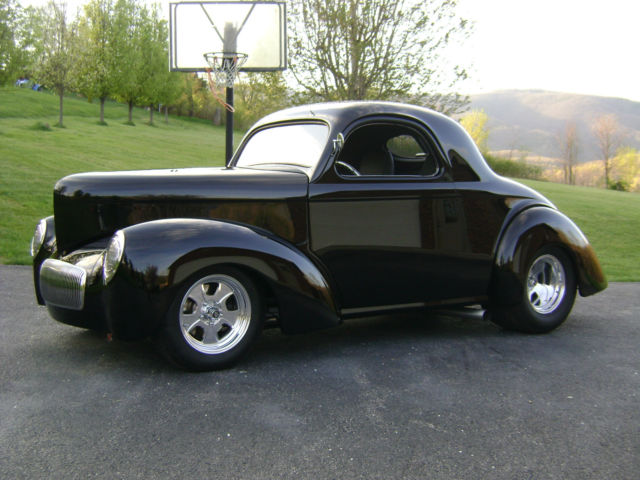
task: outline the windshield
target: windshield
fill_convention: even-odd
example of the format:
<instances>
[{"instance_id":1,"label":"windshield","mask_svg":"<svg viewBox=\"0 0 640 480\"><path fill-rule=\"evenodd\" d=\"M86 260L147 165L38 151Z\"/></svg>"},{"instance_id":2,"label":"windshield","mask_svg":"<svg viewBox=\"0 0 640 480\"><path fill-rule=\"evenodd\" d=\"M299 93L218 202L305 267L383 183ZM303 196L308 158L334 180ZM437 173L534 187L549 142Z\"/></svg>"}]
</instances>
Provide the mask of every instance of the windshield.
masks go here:
<instances>
[{"instance_id":1,"label":"windshield","mask_svg":"<svg viewBox=\"0 0 640 480\"><path fill-rule=\"evenodd\" d=\"M236 163L237 167L243 167L274 164L285 165L294 165L311 169L315 167L326 144L329 133L329 129L327 125L315 123L307 124L291 124L272 127L261 130L254 134L245 145Z\"/></svg>"}]
</instances>

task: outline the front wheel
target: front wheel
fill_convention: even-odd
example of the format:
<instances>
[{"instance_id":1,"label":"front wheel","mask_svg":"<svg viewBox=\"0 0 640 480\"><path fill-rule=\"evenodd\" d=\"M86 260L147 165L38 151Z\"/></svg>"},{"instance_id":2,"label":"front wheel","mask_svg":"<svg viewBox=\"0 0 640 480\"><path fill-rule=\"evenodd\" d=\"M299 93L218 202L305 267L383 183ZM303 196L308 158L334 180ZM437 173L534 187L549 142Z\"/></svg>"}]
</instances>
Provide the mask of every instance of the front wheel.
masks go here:
<instances>
[{"instance_id":1,"label":"front wheel","mask_svg":"<svg viewBox=\"0 0 640 480\"><path fill-rule=\"evenodd\" d=\"M568 256L560 249L556 247L545 247L540 250L529 260L525 278L521 278L523 294L518 304L508 307L497 307L491 311L491 319L501 327L528 333L546 333L556 328L566 320L573 306L576 294L576 281L573 266Z\"/></svg>"},{"instance_id":2,"label":"front wheel","mask_svg":"<svg viewBox=\"0 0 640 480\"><path fill-rule=\"evenodd\" d=\"M261 296L253 281L243 272L231 267L221 268L208 272L197 274L186 281L176 296L157 338L161 351L171 360L178 365L191 370L215 370L229 367L238 361L248 350L261 331L263 322L263 304Z\"/></svg>"}]
</instances>

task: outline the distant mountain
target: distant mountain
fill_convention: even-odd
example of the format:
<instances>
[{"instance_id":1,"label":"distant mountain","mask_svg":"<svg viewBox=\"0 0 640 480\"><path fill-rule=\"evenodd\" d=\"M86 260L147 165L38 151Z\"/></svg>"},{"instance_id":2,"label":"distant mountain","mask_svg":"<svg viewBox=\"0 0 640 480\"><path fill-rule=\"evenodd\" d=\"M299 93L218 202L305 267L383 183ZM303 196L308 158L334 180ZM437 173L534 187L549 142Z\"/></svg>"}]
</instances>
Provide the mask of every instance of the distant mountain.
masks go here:
<instances>
[{"instance_id":1,"label":"distant mountain","mask_svg":"<svg viewBox=\"0 0 640 480\"><path fill-rule=\"evenodd\" d=\"M573 121L577 125L580 146L579 155L579 162L595 160L601 157L596 141L591 131L591 126L595 119L606 114L615 114L620 124L623 138L622 144L640 149L640 103L624 99L561 93L537 90L505 90L491 93L481 94L471 96L471 109L484 109L489 118L488 124L489 132L488 146L491 151L506 150L526 150L537 156L561 157L559 139L569 122Z\"/></svg>"}]
</instances>

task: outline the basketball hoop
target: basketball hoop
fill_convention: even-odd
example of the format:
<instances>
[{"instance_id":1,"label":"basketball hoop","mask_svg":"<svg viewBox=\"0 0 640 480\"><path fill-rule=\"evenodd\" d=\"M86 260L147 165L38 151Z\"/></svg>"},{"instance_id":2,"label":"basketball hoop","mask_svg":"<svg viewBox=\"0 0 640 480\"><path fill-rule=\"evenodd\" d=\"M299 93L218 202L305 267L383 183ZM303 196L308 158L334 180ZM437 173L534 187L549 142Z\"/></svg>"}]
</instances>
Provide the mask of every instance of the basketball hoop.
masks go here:
<instances>
[{"instance_id":1,"label":"basketball hoop","mask_svg":"<svg viewBox=\"0 0 640 480\"><path fill-rule=\"evenodd\" d=\"M209 87L215 100L226 109L225 130L225 158L228 165L233 154L234 83L239 72L283 71L287 68L286 11L286 0L191 0L187 1L170 1L169 6L169 65L171 71L195 72L206 73Z\"/></svg>"},{"instance_id":2,"label":"basketball hoop","mask_svg":"<svg viewBox=\"0 0 640 480\"><path fill-rule=\"evenodd\" d=\"M212 74L215 78L215 82L218 88L225 87L232 88L239 70L246 62L248 57L247 54L241 53L210 52L203 55L209 67L208 72Z\"/></svg>"},{"instance_id":3,"label":"basketball hoop","mask_svg":"<svg viewBox=\"0 0 640 480\"><path fill-rule=\"evenodd\" d=\"M235 110L232 105L222 99L215 88L233 88L233 86L239 70L249 57L243 53L210 52L203 55L209 67L206 70L209 87L215 99L228 111L233 113Z\"/></svg>"}]
</instances>

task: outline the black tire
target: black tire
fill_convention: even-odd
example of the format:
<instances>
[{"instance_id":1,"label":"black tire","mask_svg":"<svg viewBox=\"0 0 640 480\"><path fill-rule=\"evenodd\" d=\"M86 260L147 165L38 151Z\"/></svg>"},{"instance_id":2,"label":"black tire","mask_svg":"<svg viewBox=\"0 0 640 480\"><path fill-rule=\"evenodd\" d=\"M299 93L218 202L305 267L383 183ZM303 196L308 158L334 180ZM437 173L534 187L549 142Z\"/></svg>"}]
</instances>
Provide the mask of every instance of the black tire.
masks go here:
<instances>
[{"instance_id":1,"label":"black tire","mask_svg":"<svg viewBox=\"0 0 640 480\"><path fill-rule=\"evenodd\" d=\"M201 272L192 276L183 283L165 317L164 322L156 338L156 342L161 352L171 361L181 367L196 371L205 371L223 369L232 366L245 355L262 330L264 318L263 298L255 284L248 275L238 269L225 266Z\"/></svg>"},{"instance_id":2,"label":"black tire","mask_svg":"<svg viewBox=\"0 0 640 480\"><path fill-rule=\"evenodd\" d=\"M522 295L519 302L514 306L492 308L490 314L491 321L507 329L528 333L546 333L556 328L566 320L573 306L576 295L576 277L572 262L563 250L554 246L548 246L542 248L530 258L520 279L522 287Z\"/></svg>"}]
</instances>

